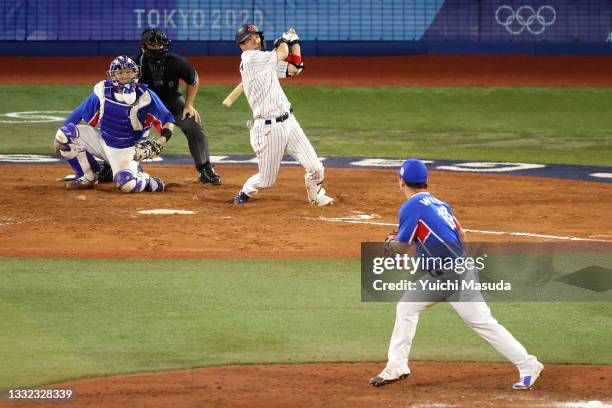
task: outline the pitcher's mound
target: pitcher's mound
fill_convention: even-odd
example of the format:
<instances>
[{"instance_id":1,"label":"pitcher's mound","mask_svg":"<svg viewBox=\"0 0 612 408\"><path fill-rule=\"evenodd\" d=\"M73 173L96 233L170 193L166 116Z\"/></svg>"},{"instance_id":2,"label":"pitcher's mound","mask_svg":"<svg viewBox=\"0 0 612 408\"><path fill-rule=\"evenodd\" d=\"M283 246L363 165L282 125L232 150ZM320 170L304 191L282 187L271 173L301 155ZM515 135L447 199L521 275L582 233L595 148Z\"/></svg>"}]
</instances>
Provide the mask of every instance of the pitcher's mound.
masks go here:
<instances>
[{"instance_id":1,"label":"pitcher's mound","mask_svg":"<svg viewBox=\"0 0 612 408\"><path fill-rule=\"evenodd\" d=\"M513 407L562 407L571 402L609 399L612 388L612 366L558 365L546 364L542 376L531 391L513 391L510 386L519 378L515 368L510 364L446 363L411 363L412 374L409 378L380 388L374 388L368 384L369 379L383 368L383 363L356 363L236 366L90 379L63 384L74 388L78 407L303 407ZM66 402L56 405L66 408Z\"/></svg>"}]
</instances>

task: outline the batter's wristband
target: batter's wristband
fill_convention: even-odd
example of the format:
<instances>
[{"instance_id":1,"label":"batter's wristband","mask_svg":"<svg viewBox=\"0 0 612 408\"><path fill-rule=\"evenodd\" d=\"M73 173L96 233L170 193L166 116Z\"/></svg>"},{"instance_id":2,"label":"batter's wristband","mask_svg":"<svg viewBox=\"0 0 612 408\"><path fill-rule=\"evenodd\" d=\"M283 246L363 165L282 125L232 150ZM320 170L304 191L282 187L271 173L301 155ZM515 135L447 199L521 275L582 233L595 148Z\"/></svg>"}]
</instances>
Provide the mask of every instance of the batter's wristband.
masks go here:
<instances>
[{"instance_id":1,"label":"batter's wristband","mask_svg":"<svg viewBox=\"0 0 612 408\"><path fill-rule=\"evenodd\" d=\"M291 63L297 66L300 65L302 65L302 58L300 55L290 54L287 58L287 62Z\"/></svg>"},{"instance_id":2,"label":"batter's wristband","mask_svg":"<svg viewBox=\"0 0 612 408\"><path fill-rule=\"evenodd\" d=\"M167 128L163 128L161 132L161 136L163 136L166 140L166 142L169 141L172 136L172 132L171 130Z\"/></svg>"}]
</instances>

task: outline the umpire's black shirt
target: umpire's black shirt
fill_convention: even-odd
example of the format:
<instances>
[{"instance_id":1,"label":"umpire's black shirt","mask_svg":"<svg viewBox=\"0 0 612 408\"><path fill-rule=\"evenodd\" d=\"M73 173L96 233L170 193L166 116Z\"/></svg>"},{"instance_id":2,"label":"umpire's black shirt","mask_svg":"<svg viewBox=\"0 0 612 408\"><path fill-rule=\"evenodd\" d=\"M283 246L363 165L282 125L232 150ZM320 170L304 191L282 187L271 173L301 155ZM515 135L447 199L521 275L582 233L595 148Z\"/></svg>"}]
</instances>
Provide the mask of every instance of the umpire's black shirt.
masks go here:
<instances>
[{"instance_id":1,"label":"umpire's black shirt","mask_svg":"<svg viewBox=\"0 0 612 408\"><path fill-rule=\"evenodd\" d=\"M197 78L197 73L189 62L182 56L169 52L166 55L163 60L155 60L145 56L141 53L131 57L140 67L141 71L141 75L140 82L145 84L156 93L164 104L173 115L181 114L184 107L184 100L179 90L179 79L181 79L189 85L194 85Z\"/></svg>"}]
</instances>

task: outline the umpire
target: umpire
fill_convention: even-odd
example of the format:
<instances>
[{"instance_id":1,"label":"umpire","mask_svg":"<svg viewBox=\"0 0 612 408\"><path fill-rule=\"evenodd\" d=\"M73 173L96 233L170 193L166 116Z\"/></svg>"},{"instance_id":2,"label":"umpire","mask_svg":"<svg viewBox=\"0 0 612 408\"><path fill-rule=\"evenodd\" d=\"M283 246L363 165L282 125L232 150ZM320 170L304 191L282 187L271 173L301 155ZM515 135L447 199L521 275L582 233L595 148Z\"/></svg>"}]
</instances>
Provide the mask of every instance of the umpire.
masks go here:
<instances>
[{"instance_id":1,"label":"umpire","mask_svg":"<svg viewBox=\"0 0 612 408\"><path fill-rule=\"evenodd\" d=\"M169 52L170 42L166 34L162 30L150 28L143 32L141 38L141 52L131 58L141 67L141 75L140 82L145 84L156 93L175 118L175 125L180 128L187 138L190 151L199 174L199 182L206 184L221 185L220 177L213 168L210 161L207 137L201 124L200 115L193 105L199 86L199 81L197 73L189 62L182 56ZM185 99L180 92L179 85L180 78L187 83Z\"/></svg>"}]
</instances>

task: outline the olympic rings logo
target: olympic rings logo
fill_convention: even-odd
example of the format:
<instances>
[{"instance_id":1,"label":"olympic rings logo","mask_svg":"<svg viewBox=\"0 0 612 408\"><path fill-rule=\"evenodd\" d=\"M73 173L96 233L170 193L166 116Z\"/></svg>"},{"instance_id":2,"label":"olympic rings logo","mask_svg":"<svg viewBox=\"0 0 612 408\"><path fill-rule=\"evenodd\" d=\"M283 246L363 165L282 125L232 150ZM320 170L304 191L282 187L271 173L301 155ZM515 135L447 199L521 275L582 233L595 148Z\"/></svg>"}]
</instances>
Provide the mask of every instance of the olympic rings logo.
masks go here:
<instances>
[{"instance_id":1,"label":"olympic rings logo","mask_svg":"<svg viewBox=\"0 0 612 408\"><path fill-rule=\"evenodd\" d=\"M524 5L514 11L512 7L508 5L504 5L497 8L495 15L496 22L505 27L508 32L513 35L520 35L526 28L531 34L538 35L543 33L547 27L554 24L557 16L555 8L549 5L542 6L536 11L532 6Z\"/></svg>"}]
</instances>

